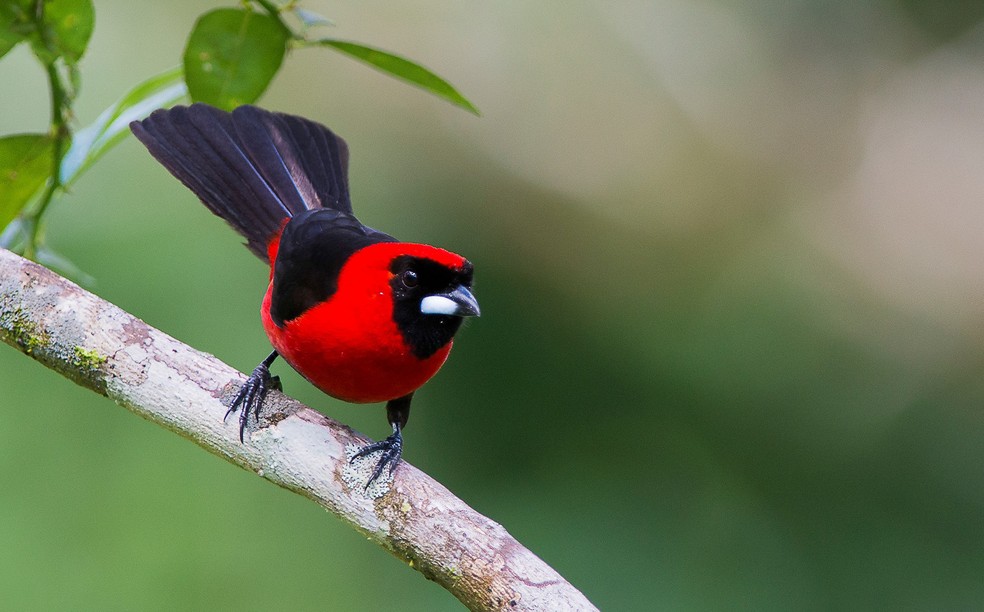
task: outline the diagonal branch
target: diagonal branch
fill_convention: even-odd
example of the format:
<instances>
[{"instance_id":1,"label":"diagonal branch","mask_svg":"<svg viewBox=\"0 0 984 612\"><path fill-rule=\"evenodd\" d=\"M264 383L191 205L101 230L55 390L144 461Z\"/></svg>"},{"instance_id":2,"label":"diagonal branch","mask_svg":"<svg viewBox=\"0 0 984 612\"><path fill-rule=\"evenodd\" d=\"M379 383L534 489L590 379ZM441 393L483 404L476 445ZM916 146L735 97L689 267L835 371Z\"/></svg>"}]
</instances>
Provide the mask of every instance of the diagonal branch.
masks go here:
<instances>
[{"instance_id":1,"label":"diagonal branch","mask_svg":"<svg viewBox=\"0 0 984 612\"><path fill-rule=\"evenodd\" d=\"M591 603L561 576L513 538L500 525L474 511L437 482L404 461L389 481L377 481L367 492L363 487L375 458L369 456L351 466L347 459L355 448L366 443L366 437L275 391L267 397L264 419L245 444L239 444L236 419L223 423L227 403L245 377L211 355L194 350L45 268L0 249L0 338L38 361L140 415L198 443L203 448L288 489L313 500L453 594L473 610L595 610Z\"/></svg>"}]
</instances>

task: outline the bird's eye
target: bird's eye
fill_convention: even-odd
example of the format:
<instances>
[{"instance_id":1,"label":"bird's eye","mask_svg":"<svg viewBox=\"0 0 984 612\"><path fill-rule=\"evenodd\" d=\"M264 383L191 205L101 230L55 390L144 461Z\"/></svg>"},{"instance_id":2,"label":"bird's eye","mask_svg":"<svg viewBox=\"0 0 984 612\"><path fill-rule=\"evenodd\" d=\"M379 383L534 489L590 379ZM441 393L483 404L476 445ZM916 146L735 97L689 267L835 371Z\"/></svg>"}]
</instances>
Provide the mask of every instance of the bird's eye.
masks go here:
<instances>
[{"instance_id":1,"label":"bird's eye","mask_svg":"<svg viewBox=\"0 0 984 612\"><path fill-rule=\"evenodd\" d=\"M411 270L407 270L402 273L401 280L404 286L408 288L412 288L416 287L419 283L418 275L415 271Z\"/></svg>"}]
</instances>

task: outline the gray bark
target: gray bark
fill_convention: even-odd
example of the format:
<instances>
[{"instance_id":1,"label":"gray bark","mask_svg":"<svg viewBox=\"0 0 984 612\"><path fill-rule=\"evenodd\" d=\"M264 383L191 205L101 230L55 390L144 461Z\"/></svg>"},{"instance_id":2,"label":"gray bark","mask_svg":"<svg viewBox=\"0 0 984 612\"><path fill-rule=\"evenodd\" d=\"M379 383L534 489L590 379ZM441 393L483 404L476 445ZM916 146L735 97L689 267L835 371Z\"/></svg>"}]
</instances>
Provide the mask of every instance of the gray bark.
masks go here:
<instances>
[{"instance_id":1,"label":"gray bark","mask_svg":"<svg viewBox=\"0 0 984 612\"><path fill-rule=\"evenodd\" d=\"M239 443L237 419L223 420L228 403L246 377L217 359L185 345L43 267L0 249L0 338L54 370L146 418L196 442L199 446L280 486L310 498L444 588L473 610L595 610L594 606L564 578L509 535L503 527L473 510L440 484L404 461L390 478L381 478L366 490L364 486L376 456L370 456L349 464L353 451L368 441L363 435L279 393L269 393L259 427L252 427L245 444Z\"/></svg>"}]
</instances>

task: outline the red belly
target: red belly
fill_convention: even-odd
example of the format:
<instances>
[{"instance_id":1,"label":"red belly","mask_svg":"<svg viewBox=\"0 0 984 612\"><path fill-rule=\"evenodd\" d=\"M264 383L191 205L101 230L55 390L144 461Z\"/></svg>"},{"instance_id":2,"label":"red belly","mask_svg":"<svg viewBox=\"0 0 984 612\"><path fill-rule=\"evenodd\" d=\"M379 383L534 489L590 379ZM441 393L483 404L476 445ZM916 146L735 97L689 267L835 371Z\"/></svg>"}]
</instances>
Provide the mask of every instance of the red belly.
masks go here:
<instances>
[{"instance_id":1,"label":"red belly","mask_svg":"<svg viewBox=\"0 0 984 612\"><path fill-rule=\"evenodd\" d=\"M269 287L262 306L263 325L273 346L290 365L322 391L336 398L355 403L381 402L405 396L420 387L440 369L452 348L450 342L426 359L415 358L392 318L392 304L389 294L363 295L354 301L332 299L316 306L278 328L269 315L271 292Z\"/></svg>"}]
</instances>

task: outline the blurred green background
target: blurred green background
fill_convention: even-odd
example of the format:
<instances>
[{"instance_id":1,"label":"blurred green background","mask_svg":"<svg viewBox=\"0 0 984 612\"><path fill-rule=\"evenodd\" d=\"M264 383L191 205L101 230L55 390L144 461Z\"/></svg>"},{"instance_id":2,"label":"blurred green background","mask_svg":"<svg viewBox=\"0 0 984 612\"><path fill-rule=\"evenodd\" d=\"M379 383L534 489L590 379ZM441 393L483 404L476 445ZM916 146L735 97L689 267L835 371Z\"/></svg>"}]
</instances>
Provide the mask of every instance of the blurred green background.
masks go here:
<instances>
[{"instance_id":1,"label":"blurred green background","mask_svg":"<svg viewBox=\"0 0 984 612\"><path fill-rule=\"evenodd\" d=\"M369 2L305 2L338 22L332 35L389 49L419 61L451 81L483 111L480 119L325 49L294 53L262 101L263 106L316 118L349 140L355 208L365 222L407 240L437 243L473 260L483 317L464 328L447 367L417 394L405 457L506 528L606 610L978 609L984 606L984 4L978 2L502 1ZM75 386L5 346L0 348L0 605L6 609L455 610L457 601L320 509ZM269 350L257 316L267 272L234 235L131 139L103 159L50 213L49 243L95 278L95 292L176 337L248 372ZM86 124L130 86L177 63L194 19L217 2L96 0L97 25L83 68L79 123ZM43 73L23 47L0 61L0 133L45 130L48 111ZM350 406L326 397L280 365L288 393L375 438L388 434L382 406Z\"/></svg>"}]
</instances>

